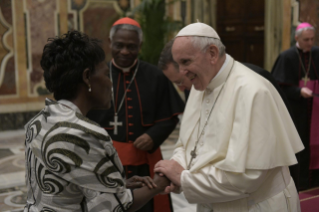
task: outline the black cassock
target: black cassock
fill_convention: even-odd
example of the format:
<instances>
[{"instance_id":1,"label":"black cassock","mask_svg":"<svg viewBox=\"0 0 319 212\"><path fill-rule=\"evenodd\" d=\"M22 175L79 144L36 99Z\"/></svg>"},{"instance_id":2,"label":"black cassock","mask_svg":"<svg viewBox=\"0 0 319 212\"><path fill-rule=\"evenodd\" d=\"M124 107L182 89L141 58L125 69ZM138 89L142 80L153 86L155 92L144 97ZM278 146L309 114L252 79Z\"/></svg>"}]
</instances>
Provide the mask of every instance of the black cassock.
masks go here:
<instances>
[{"instance_id":1,"label":"black cassock","mask_svg":"<svg viewBox=\"0 0 319 212\"><path fill-rule=\"evenodd\" d=\"M184 108L184 104L182 100L173 85L157 67L148 63L139 60L137 64L126 73L116 67L110 62L112 72L115 107L118 114L118 120L123 125L118 127L116 136L114 133L114 126L110 125L110 122L114 122L114 103L109 110L96 110L88 112L88 117L98 123L105 128L113 140L126 171L127 178L136 175L143 176L150 175L149 169L154 169L148 164L143 164L139 165L133 164L126 165L131 162L132 157L137 158L141 158L141 150L137 152L129 146L131 150L121 150L121 144L131 144L142 134L147 133L152 139L154 143L154 147L149 153L155 154L159 147L175 128L179 120L177 115L183 113ZM135 77L127 91L122 107L118 110L125 91L130 83L138 64L138 69ZM139 211L152 211L152 204L148 204ZM116 144L120 144L117 148Z\"/></svg>"},{"instance_id":2,"label":"black cassock","mask_svg":"<svg viewBox=\"0 0 319 212\"><path fill-rule=\"evenodd\" d=\"M309 170L310 154L309 142L310 140L310 124L312 109L312 98L304 99L306 98L301 97L299 83L300 80L305 77L305 72L298 57L299 54L306 72L308 70L309 60L310 62L310 68L308 76L311 80L319 80L319 47L313 47L311 51L311 62L310 60L310 52L305 53L301 50L294 46L279 55L274 65L271 73L278 83L287 97L293 115L292 117L299 134L305 147L303 151L297 154L299 164L297 165L299 174L299 182L295 182L299 191L319 185L319 174L318 170Z\"/></svg>"}]
</instances>

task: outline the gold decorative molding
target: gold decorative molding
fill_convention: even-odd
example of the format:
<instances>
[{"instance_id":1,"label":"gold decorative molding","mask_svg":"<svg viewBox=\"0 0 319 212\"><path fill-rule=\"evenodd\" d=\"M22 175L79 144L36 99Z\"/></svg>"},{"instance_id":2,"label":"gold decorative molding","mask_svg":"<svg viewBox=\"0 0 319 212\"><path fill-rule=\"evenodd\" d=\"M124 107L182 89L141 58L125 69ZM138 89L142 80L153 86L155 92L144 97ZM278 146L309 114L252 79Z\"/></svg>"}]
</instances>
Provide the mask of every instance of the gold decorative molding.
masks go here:
<instances>
[{"instance_id":1,"label":"gold decorative molding","mask_svg":"<svg viewBox=\"0 0 319 212\"><path fill-rule=\"evenodd\" d=\"M283 0L283 20L282 18L283 23L282 40L282 49L283 51L288 49L290 48L291 24L291 10L292 6L291 4L291 0Z\"/></svg>"},{"instance_id":2,"label":"gold decorative molding","mask_svg":"<svg viewBox=\"0 0 319 212\"><path fill-rule=\"evenodd\" d=\"M295 0L291 0L292 2L292 26L297 27L297 26L299 23L299 1Z\"/></svg>"},{"instance_id":3,"label":"gold decorative molding","mask_svg":"<svg viewBox=\"0 0 319 212\"><path fill-rule=\"evenodd\" d=\"M16 0L12 0L13 14L14 37L15 60L15 65L17 74L18 90L18 96L21 97L27 97L28 95L28 87L27 64L26 45L26 41L25 34L26 36L25 27L24 11L25 5L25 1Z\"/></svg>"},{"instance_id":4,"label":"gold decorative molding","mask_svg":"<svg viewBox=\"0 0 319 212\"><path fill-rule=\"evenodd\" d=\"M8 23L7 22L3 16L1 9L0 11L0 31L2 35L2 39L0 45L0 46L3 51L4 52L0 52L0 86L2 85L5 72L5 70L8 60L12 57L14 53L13 49L12 26Z\"/></svg>"},{"instance_id":5,"label":"gold decorative molding","mask_svg":"<svg viewBox=\"0 0 319 212\"><path fill-rule=\"evenodd\" d=\"M68 10L70 2L69 0L58 0L59 18L59 34L62 35L68 32Z\"/></svg>"}]
</instances>

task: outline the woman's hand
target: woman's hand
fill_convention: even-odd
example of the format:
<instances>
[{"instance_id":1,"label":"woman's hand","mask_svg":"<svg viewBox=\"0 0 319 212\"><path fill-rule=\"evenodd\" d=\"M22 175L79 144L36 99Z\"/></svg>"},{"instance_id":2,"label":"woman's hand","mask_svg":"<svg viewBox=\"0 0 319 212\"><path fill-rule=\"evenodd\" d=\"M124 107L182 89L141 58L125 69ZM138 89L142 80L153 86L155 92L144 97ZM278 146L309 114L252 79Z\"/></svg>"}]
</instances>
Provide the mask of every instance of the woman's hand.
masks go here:
<instances>
[{"instance_id":1,"label":"woman's hand","mask_svg":"<svg viewBox=\"0 0 319 212\"><path fill-rule=\"evenodd\" d=\"M172 192L178 194L182 192L181 187L177 186L171 182L170 185L165 188L164 192L160 193L163 194L167 194Z\"/></svg>"},{"instance_id":2,"label":"woman's hand","mask_svg":"<svg viewBox=\"0 0 319 212\"><path fill-rule=\"evenodd\" d=\"M157 186L153 180L148 176L134 176L126 180L126 187L130 189L140 188L144 186L146 186L150 189L156 188Z\"/></svg>"},{"instance_id":3,"label":"woman's hand","mask_svg":"<svg viewBox=\"0 0 319 212\"><path fill-rule=\"evenodd\" d=\"M170 181L164 176L159 176L156 172L154 175L154 178L152 182L156 184L157 186L154 188L153 189L149 189L149 187L144 186L140 188L136 189L133 190L134 201L132 205L127 211L128 212L132 212L136 211L140 208L151 199L156 195L159 194L164 191L166 187L170 185ZM133 176L136 178L142 178L144 177ZM146 177L147 180L150 178ZM132 178L128 179L131 180L131 179Z\"/></svg>"},{"instance_id":4,"label":"woman's hand","mask_svg":"<svg viewBox=\"0 0 319 212\"><path fill-rule=\"evenodd\" d=\"M166 176L161 176L157 173L155 173L154 176L154 182L158 185L158 189L162 192L164 192L164 190L167 189L165 188L169 186L171 182L170 181Z\"/></svg>"}]
</instances>

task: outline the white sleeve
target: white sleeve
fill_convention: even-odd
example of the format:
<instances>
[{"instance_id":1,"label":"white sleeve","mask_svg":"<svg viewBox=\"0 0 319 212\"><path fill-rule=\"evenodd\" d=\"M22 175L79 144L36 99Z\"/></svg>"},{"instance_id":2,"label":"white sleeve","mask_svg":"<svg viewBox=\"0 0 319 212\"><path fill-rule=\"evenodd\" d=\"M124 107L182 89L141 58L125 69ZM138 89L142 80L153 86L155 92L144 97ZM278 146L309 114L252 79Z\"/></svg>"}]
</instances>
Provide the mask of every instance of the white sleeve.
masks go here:
<instances>
[{"instance_id":1,"label":"white sleeve","mask_svg":"<svg viewBox=\"0 0 319 212\"><path fill-rule=\"evenodd\" d=\"M177 162L185 169L187 169L187 166L185 156L185 150L180 141L179 139L178 142L176 144L175 149L173 153L173 155L171 159L175 160Z\"/></svg>"},{"instance_id":2,"label":"white sleeve","mask_svg":"<svg viewBox=\"0 0 319 212\"><path fill-rule=\"evenodd\" d=\"M247 197L249 193L256 191L266 178L268 170L246 170L245 173L241 173L229 172L218 169L211 165L205 167L198 171L192 174L189 170L183 170L181 177L181 186L185 196L189 203L211 203L224 202L231 201Z\"/></svg>"}]
</instances>

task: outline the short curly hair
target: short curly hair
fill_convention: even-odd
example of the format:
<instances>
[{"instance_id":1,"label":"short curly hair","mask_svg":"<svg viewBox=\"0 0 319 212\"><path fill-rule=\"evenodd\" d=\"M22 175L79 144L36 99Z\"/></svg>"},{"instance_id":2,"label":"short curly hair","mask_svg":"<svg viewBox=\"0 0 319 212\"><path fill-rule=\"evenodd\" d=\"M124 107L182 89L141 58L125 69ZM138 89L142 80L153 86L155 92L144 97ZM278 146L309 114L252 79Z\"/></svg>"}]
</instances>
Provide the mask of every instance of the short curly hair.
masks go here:
<instances>
[{"instance_id":1,"label":"short curly hair","mask_svg":"<svg viewBox=\"0 0 319 212\"><path fill-rule=\"evenodd\" d=\"M78 31L70 31L60 37L50 38L49 37L48 42L44 47L41 62L41 66L44 71L43 75L47 89L54 94L54 98L57 100L64 99L72 99L76 97L79 84L83 82L82 77L83 71L88 67L93 73L95 70L95 66L105 60L105 53L101 46L101 41L96 39L91 39L85 34Z\"/></svg>"}]
</instances>

